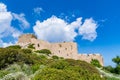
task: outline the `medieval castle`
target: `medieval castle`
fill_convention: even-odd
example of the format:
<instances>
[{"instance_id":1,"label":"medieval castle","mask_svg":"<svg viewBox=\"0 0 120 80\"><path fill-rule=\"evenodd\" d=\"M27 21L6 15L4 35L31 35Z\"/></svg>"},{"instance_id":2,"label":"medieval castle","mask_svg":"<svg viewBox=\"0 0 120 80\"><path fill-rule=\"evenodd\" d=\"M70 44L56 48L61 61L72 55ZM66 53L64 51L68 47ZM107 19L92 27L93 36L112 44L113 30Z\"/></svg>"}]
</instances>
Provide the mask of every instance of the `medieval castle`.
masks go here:
<instances>
[{"instance_id":1,"label":"medieval castle","mask_svg":"<svg viewBox=\"0 0 120 80\"><path fill-rule=\"evenodd\" d=\"M49 49L52 53L52 55L56 55L60 57L69 58L71 58L77 60L83 60L89 63L91 63L89 62L93 59L97 59L103 67L103 57L99 54L78 54L77 45L75 42L69 42L55 43L50 43L42 40L38 40L36 36L32 34L25 34L23 35L22 35L19 37L17 45L19 45L23 48L25 48L30 44L34 44L35 49L38 50L45 49Z\"/></svg>"}]
</instances>

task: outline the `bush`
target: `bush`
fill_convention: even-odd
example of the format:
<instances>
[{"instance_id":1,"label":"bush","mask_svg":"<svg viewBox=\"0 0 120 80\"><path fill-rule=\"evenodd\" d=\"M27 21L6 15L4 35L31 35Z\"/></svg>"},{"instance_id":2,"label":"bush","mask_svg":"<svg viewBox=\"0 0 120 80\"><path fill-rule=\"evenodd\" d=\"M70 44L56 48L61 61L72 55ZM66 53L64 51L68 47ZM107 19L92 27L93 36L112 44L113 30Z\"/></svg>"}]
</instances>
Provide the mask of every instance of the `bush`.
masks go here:
<instances>
[{"instance_id":1,"label":"bush","mask_svg":"<svg viewBox=\"0 0 120 80\"><path fill-rule=\"evenodd\" d=\"M96 59L92 59L90 63L95 66L100 68L101 66L98 60Z\"/></svg>"},{"instance_id":2,"label":"bush","mask_svg":"<svg viewBox=\"0 0 120 80\"><path fill-rule=\"evenodd\" d=\"M10 46L6 47L6 48L13 49L21 49L21 46L17 45L14 45Z\"/></svg>"},{"instance_id":3,"label":"bush","mask_svg":"<svg viewBox=\"0 0 120 80\"><path fill-rule=\"evenodd\" d=\"M28 48L33 49L35 49L34 44L30 44L29 43Z\"/></svg>"},{"instance_id":4,"label":"bush","mask_svg":"<svg viewBox=\"0 0 120 80\"><path fill-rule=\"evenodd\" d=\"M10 65L4 70L7 71L10 73L14 73L17 72L22 71L20 65L16 64L11 64L13 65Z\"/></svg>"},{"instance_id":5,"label":"bush","mask_svg":"<svg viewBox=\"0 0 120 80\"><path fill-rule=\"evenodd\" d=\"M76 60L70 59L66 59L66 60L69 64L69 66L74 66L72 67L77 66L80 68L84 70L86 70L91 74L95 73L98 74L99 74L98 70L93 66L88 63L84 61Z\"/></svg>"},{"instance_id":6,"label":"bush","mask_svg":"<svg viewBox=\"0 0 120 80\"><path fill-rule=\"evenodd\" d=\"M120 64L116 66L114 70L114 71L116 74L120 74Z\"/></svg>"},{"instance_id":7,"label":"bush","mask_svg":"<svg viewBox=\"0 0 120 80\"><path fill-rule=\"evenodd\" d=\"M1 79L4 80L30 80L28 76L27 78L27 75L22 72L18 72L14 73L11 73L6 75Z\"/></svg>"},{"instance_id":8,"label":"bush","mask_svg":"<svg viewBox=\"0 0 120 80\"><path fill-rule=\"evenodd\" d=\"M51 69L52 68L61 69L66 69L64 68L68 67L69 64L67 64L69 63L64 60L57 60L59 61L55 61L50 64Z\"/></svg>"},{"instance_id":9,"label":"bush","mask_svg":"<svg viewBox=\"0 0 120 80\"><path fill-rule=\"evenodd\" d=\"M116 63L116 65L114 69L112 66L109 66L102 68L112 73L119 74L120 74L120 56L117 56L111 60L115 63Z\"/></svg>"},{"instance_id":10,"label":"bush","mask_svg":"<svg viewBox=\"0 0 120 80\"><path fill-rule=\"evenodd\" d=\"M49 59L46 58L46 55L44 55L30 54L29 50L26 51L26 49L14 49L4 48L0 48L0 67L1 71L0 72L0 76L4 78L2 79L6 79L8 80L13 79L22 80L22 79L26 80L31 77L32 79L33 80L66 80L105 80L102 78L100 78L100 75L98 71L95 67L84 61L69 59L59 59L58 57L54 59L51 58ZM16 65L10 66L9 65L13 64L16 63L20 65ZM4 72L2 71L3 70L8 72ZM5 67L9 66L8 67L8 68ZM27 77L28 76L30 77Z\"/></svg>"},{"instance_id":11,"label":"bush","mask_svg":"<svg viewBox=\"0 0 120 80\"><path fill-rule=\"evenodd\" d=\"M35 64L31 66L31 69L34 74L40 67L40 64Z\"/></svg>"},{"instance_id":12,"label":"bush","mask_svg":"<svg viewBox=\"0 0 120 80\"><path fill-rule=\"evenodd\" d=\"M53 57L52 55L52 59L59 59L59 57L54 55Z\"/></svg>"},{"instance_id":13,"label":"bush","mask_svg":"<svg viewBox=\"0 0 120 80\"><path fill-rule=\"evenodd\" d=\"M2 78L6 75L10 73L9 72L4 70L1 70L0 73L0 78Z\"/></svg>"},{"instance_id":14,"label":"bush","mask_svg":"<svg viewBox=\"0 0 120 80\"><path fill-rule=\"evenodd\" d=\"M78 71L63 69L64 70L52 68L45 68L41 70L34 76L33 80L105 80L102 78L100 78L100 76L96 74L92 74L88 73L90 74L85 73L83 76L81 71L81 73L78 72ZM79 68L80 67L76 68L79 69ZM83 71L84 73L84 69Z\"/></svg>"},{"instance_id":15,"label":"bush","mask_svg":"<svg viewBox=\"0 0 120 80\"><path fill-rule=\"evenodd\" d=\"M47 59L48 58L44 55L39 55L38 57L43 60L43 59Z\"/></svg>"},{"instance_id":16,"label":"bush","mask_svg":"<svg viewBox=\"0 0 120 80\"><path fill-rule=\"evenodd\" d=\"M114 68L111 66L102 67L104 68L102 69L112 73L114 72Z\"/></svg>"},{"instance_id":17,"label":"bush","mask_svg":"<svg viewBox=\"0 0 120 80\"><path fill-rule=\"evenodd\" d=\"M46 79L53 80L79 80L78 76L80 76L76 73L74 73L70 71L60 70L52 68L46 68L41 71L37 73L39 74L36 74L33 80L48 80Z\"/></svg>"},{"instance_id":18,"label":"bush","mask_svg":"<svg viewBox=\"0 0 120 80\"><path fill-rule=\"evenodd\" d=\"M116 67L114 69L114 73L116 74L120 74L120 56L117 56L111 60L115 63L116 63Z\"/></svg>"},{"instance_id":19,"label":"bush","mask_svg":"<svg viewBox=\"0 0 120 80\"><path fill-rule=\"evenodd\" d=\"M51 54L51 51L47 49L44 49L40 50L34 51L38 53L42 53L47 55Z\"/></svg>"},{"instance_id":20,"label":"bush","mask_svg":"<svg viewBox=\"0 0 120 80\"><path fill-rule=\"evenodd\" d=\"M27 53L29 50L28 51L24 50L11 49L5 48L1 48L0 51L0 69L6 67L4 66L9 66L7 65L12 64L16 62L22 62L28 64L32 64L36 62L39 62L40 58L39 60L38 56L31 54Z\"/></svg>"},{"instance_id":21,"label":"bush","mask_svg":"<svg viewBox=\"0 0 120 80\"><path fill-rule=\"evenodd\" d=\"M20 51L26 54L28 53L32 53L32 50L30 49L21 49Z\"/></svg>"}]
</instances>

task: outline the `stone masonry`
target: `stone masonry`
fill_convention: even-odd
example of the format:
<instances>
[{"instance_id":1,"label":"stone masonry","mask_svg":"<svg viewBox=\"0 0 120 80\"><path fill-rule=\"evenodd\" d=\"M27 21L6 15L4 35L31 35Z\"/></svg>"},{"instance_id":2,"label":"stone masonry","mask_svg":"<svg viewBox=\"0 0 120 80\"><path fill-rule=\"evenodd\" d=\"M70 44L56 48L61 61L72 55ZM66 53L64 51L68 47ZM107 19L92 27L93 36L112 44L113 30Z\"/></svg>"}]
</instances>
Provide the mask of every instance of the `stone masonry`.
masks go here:
<instances>
[{"instance_id":1,"label":"stone masonry","mask_svg":"<svg viewBox=\"0 0 120 80\"><path fill-rule=\"evenodd\" d=\"M49 43L49 42L37 39L37 37L32 34L25 34L23 35L22 35L19 37L17 45L19 45L23 48L28 48L26 47L30 44L34 44L35 49L38 50L45 49L49 49L52 53L52 55L56 55L60 57L69 58L77 60L83 60L89 63L91 63L89 62L93 59L97 59L103 67L103 57L99 54L78 54L77 48L77 44L74 42L69 42L55 43Z\"/></svg>"}]
</instances>

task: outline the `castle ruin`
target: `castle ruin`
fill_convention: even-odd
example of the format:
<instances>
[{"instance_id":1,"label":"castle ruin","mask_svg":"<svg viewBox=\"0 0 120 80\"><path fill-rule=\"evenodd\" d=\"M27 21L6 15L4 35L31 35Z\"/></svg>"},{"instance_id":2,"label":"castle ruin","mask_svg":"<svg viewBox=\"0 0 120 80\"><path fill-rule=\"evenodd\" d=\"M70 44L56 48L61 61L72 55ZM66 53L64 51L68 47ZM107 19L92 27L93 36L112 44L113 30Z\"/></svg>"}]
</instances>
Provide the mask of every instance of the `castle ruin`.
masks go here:
<instances>
[{"instance_id":1,"label":"castle ruin","mask_svg":"<svg viewBox=\"0 0 120 80\"><path fill-rule=\"evenodd\" d=\"M52 55L56 55L60 57L69 58L77 60L82 60L88 62L89 64L92 59L97 59L103 67L103 57L99 54L78 54L77 45L75 42L69 42L55 43L49 43L49 42L37 39L37 37L35 35L31 34L25 34L23 35L22 35L19 37L17 45L19 45L23 48L28 48L26 47L30 44L34 44L35 50L48 49L52 52Z\"/></svg>"}]
</instances>

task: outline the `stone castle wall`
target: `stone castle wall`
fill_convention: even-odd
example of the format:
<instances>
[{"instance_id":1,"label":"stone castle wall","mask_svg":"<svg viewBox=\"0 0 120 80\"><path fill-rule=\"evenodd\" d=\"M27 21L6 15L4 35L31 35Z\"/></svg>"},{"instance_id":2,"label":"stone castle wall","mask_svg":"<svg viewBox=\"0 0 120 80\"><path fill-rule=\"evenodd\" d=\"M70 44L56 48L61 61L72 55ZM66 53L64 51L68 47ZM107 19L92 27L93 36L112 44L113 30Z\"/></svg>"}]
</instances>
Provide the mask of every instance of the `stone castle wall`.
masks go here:
<instances>
[{"instance_id":1,"label":"stone castle wall","mask_svg":"<svg viewBox=\"0 0 120 80\"><path fill-rule=\"evenodd\" d=\"M97 59L103 67L104 63L103 62L103 57L99 54L97 53L95 54L80 54L78 55L78 59L86 61L86 62L91 63L89 62L93 59Z\"/></svg>"},{"instance_id":2,"label":"stone castle wall","mask_svg":"<svg viewBox=\"0 0 120 80\"><path fill-rule=\"evenodd\" d=\"M33 43L36 50L47 49L49 49L52 53L54 55L58 55L56 56L67 58L73 58L73 59L77 56L74 56L78 54L77 49L77 44L72 42L68 42L58 43L50 43L45 41L39 40L33 38L32 40L31 38L31 43Z\"/></svg>"},{"instance_id":3,"label":"stone castle wall","mask_svg":"<svg viewBox=\"0 0 120 80\"><path fill-rule=\"evenodd\" d=\"M50 43L42 40L38 40L33 34L24 34L26 35L22 35L20 36L17 44L23 47L24 48L25 48L30 44L34 44L35 49L38 50L45 49L49 49L52 53L52 55L56 55L60 57L69 58L71 58L77 60L83 60L90 63L90 62L92 59L96 59L99 60L100 63L103 67L103 59L101 55L99 54L78 54L77 48L77 44L74 42L69 42L55 43Z\"/></svg>"}]
</instances>

